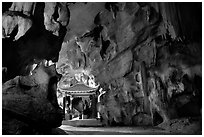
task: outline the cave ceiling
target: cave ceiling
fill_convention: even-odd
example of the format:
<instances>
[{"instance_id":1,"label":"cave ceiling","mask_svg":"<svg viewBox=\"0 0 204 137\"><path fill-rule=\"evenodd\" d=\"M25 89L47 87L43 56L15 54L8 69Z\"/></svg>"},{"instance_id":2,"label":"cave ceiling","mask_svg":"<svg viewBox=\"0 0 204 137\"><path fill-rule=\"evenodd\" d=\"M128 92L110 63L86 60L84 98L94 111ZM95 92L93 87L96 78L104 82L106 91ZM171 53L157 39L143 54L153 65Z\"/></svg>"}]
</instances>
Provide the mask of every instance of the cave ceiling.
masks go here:
<instances>
[{"instance_id":1,"label":"cave ceiling","mask_svg":"<svg viewBox=\"0 0 204 137\"><path fill-rule=\"evenodd\" d=\"M43 59L50 60L57 63L57 71L63 75L64 79L69 79L75 83L89 79L96 81L103 83L123 76L131 71L136 62L144 61L148 67L158 62L156 57L158 49L167 43L169 39L176 41L190 40L198 41L200 35L199 26L200 24L192 26L186 31L187 24L196 24L185 16L181 16L189 5L182 4L168 3L108 3L102 2L60 3L56 2L46 3L17 3L4 3L3 16L3 42L9 45L17 45L14 47L3 47L4 50L9 50L9 53L3 55L3 66L7 67L12 71L17 68L17 72L10 75L26 75L30 70L32 65ZM18 59L11 64L9 62L11 53L13 58L20 55ZM194 10L188 15L198 14ZM199 18L193 17L195 21L200 22ZM187 22L185 25L181 25L184 21ZM8 40L13 38L13 42ZM196 51L200 47L195 47ZM15 67L10 67L15 64Z\"/></svg>"}]
</instances>

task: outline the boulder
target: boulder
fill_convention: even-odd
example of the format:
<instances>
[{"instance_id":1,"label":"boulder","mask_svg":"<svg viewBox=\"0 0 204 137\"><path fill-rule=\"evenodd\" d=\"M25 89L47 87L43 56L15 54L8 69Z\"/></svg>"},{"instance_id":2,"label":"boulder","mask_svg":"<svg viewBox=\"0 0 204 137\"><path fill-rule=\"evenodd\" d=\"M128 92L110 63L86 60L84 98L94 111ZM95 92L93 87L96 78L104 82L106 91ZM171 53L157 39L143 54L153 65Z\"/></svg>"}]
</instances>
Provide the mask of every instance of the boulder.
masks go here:
<instances>
[{"instance_id":1,"label":"boulder","mask_svg":"<svg viewBox=\"0 0 204 137\"><path fill-rule=\"evenodd\" d=\"M144 113L136 113L138 114L134 115L132 120L133 124L133 125L138 126L151 126L152 124L152 120L151 116Z\"/></svg>"},{"instance_id":2,"label":"boulder","mask_svg":"<svg viewBox=\"0 0 204 137\"><path fill-rule=\"evenodd\" d=\"M6 130L10 134L20 134L25 131L24 127L37 130L40 129L43 131L43 129L49 129L59 127L61 124L63 116L62 109L58 106L56 94L57 83L61 76L57 73L55 69L55 64L47 67L42 62L32 73L32 75L26 76L18 76L10 80L3 84L2 88L2 92L3 124L3 130ZM16 121L18 123L15 128L15 131L13 125ZM27 134L33 134L32 132Z\"/></svg>"}]
</instances>

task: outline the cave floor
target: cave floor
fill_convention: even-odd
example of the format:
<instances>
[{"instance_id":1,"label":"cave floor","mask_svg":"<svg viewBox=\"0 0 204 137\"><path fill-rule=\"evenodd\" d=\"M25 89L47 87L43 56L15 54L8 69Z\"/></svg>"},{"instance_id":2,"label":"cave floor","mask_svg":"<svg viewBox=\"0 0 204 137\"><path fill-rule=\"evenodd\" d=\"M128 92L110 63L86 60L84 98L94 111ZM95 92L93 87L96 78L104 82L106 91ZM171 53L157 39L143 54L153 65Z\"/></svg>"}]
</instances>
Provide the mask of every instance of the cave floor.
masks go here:
<instances>
[{"instance_id":1,"label":"cave floor","mask_svg":"<svg viewBox=\"0 0 204 137\"><path fill-rule=\"evenodd\" d=\"M103 127L98 120L91 119L87 120L70 120L64 121L62 122L62 126L60 127L59 128L63 130L68 134L75 135L136 135L155 134L171 134L171 133L160 128L148 127Z\"/></svg>"},{"instance_id":2,"label":"cave floor","mask_svg":"<svg viewBox=\"0 0 204 137\"><path fill-rule=\"evenodd\" d=\"M68 134L71 135L159 135L163 134L167 135L172 134L169 132L158 128L146 127L76 127L67 125L63 125L59 128L63 130Z\"/></svg>"},{"instance_id":3,"label":"cave floor","mask_svg":"<svg viewBox=\"0 0 204 137\"><path fill-rule=\"evenodd\" d=\"M169 126L165 125L161 125L160 127L162 127L162 128L156 127L146 126L124 127L121 126L113 127L102 126L102 125L99 120L93 119L76 120L78 119L74 120L64 120L59 128L65 132L67 132L64 134L75 135L172 135L187 134L202 134L201 123L200 119L198 119L199 121L188 123L187 119L178 119L171 121L170 125L173 127L167 128L170 130L167 130L161 129Z\"/></svg>"}]
</instances>

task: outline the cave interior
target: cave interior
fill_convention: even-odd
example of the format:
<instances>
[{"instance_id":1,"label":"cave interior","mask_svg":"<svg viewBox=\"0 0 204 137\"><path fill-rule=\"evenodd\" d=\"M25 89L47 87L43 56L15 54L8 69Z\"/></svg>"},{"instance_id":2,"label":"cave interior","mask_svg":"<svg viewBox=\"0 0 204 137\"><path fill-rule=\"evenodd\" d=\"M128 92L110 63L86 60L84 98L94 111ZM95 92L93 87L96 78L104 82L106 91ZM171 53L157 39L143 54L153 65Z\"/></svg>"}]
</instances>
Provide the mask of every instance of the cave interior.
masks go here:
<instances>
[{"instance_id":1,"label":"cave interior","mask_svg":"<svg viewBox=\"0 0 204 137\"><path fill-rule=\"evenodd\" d=\"M169 131L169 134L202 134L202 2L2 2L2 134L64 134L59 129L63 122L70 120L70 114L76 117L80 115L83 110L85 116L84 119L94 118L98 115L97 121L104 127L148 127L157 127ZM80 84L88 86L84 88L90 88L96 93L87 97L77 97L72 100L72 107L74 111L68 111L70 102L70 96L65 95L64 90L58 90L62 87L71 88ZM89 103L95 101L95 105Z\"/></svg>"}]
</instances>

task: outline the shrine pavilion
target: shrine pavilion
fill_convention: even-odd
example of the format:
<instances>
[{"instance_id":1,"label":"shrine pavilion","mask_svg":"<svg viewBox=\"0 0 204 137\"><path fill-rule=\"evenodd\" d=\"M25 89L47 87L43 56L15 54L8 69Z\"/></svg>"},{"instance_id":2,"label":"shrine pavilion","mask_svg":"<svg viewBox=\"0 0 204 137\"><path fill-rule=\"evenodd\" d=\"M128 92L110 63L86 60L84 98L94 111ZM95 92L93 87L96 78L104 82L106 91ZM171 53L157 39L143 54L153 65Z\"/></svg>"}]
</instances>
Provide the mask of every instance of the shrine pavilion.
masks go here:
<instances>
[{"instance_id":1,"label":"shrine pavilion","mask_svg":"<svg viewBox=\"0 0 204 137\"><path fill-rule=\"evenodd\" d=\"M69 110L68 114L69 116L68 120L69 119L70 121L73 117L73 108L74 110L73 103L74 99L79 98L81 98L83 103L82 103L76 107L81 108L81 116L80 114L79 119L83 119L87 118L84 114L84 110L85 106L84 103L86 99L90 100L91 104L90 108L91 112L90 111L91 118L96 118L97 116L97 104L98 98L96 92L98 90L98 86L94 88L86 85L82 83L79 83L70 87L66 87L66 85L57 87L59 91L63 93L63 111L65 115L65 111L66 106ZM91 97L91 101L90 99Z\"/></svg>"}]
</instances>

